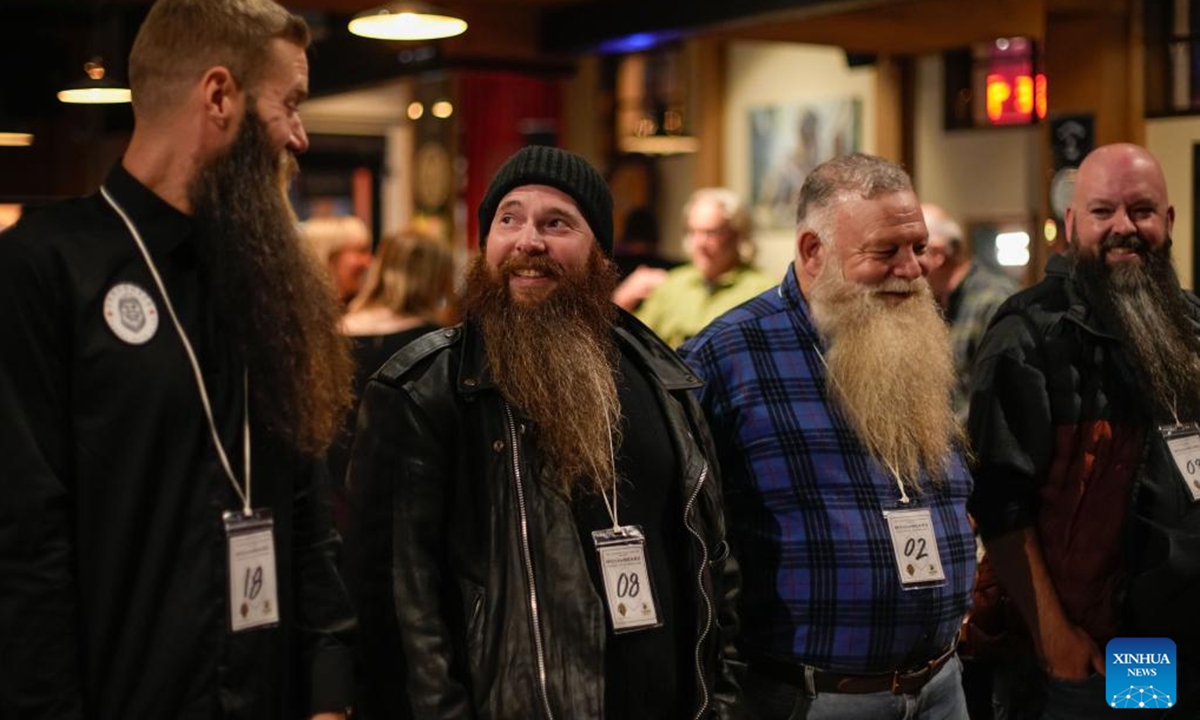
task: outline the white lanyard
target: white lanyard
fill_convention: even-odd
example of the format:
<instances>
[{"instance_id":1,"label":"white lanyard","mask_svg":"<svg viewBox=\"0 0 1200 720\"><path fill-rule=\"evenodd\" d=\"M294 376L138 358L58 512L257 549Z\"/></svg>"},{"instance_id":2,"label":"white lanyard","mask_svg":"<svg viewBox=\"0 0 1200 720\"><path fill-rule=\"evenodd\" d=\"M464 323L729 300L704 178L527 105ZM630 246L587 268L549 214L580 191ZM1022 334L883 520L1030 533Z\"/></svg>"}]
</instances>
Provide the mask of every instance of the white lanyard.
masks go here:
<instances>
[{"instance_id":1,"label":"white lanyard","mask_svg":"<svg viewBox=\"0 0 1200 720\"><path fill-rule=\"evenodd\" d=\"M611 505L602 490L600 495L613 522L613 532L618 535L622 533L618 519L618 500L617 489L618 479L613 442L613 429L610 424L608 435L609 454L612 471L612 498ZM593 380L598 393L600 392L600 382L598 377ZM608 404L605 403L605 415L606 421L611 415L608 411Z\"/></svg>"},{"instance_id":2,"label":"white lanyard","mask_svg":"<svg viewBox=\"0 0 1200 720\"><path fill-rule=\"evenodd\" d=\"M124 222L140 251L162 297L169 315L176 329L191 364L212 439L221 464L234 490L243 503L243 514L248 517L252 515L251 496L251 442L248 405L248 370L243 372L243 437L245 490L238 484L216 426L210 400L198 360L187 335L176 314L164 283L150 254L134 223L104 186L99 189L103 197Z\"/></svg>"}]
</instances>

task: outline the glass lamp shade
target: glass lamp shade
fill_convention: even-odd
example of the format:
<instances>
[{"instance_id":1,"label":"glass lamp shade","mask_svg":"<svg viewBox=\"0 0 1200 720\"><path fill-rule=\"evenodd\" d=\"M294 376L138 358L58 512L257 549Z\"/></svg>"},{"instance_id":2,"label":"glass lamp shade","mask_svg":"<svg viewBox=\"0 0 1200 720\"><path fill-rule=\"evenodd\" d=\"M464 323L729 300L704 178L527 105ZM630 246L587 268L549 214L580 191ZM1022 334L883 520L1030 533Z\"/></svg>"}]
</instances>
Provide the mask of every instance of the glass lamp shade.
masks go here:
<instances>
[{"instance_id":1,"label":"glass lamp shade","mask_svg":"<svg viewBox=\"0 0 1200 720\"><path fill-rule=\"evenodd\" d=\"M349 30L352 34L373 39L415 41L439 39L457 36L465 32L467 28L466 22L439 9L419 3L400 2L357 14L349 23Z\"/></svg>"}]
</instances>

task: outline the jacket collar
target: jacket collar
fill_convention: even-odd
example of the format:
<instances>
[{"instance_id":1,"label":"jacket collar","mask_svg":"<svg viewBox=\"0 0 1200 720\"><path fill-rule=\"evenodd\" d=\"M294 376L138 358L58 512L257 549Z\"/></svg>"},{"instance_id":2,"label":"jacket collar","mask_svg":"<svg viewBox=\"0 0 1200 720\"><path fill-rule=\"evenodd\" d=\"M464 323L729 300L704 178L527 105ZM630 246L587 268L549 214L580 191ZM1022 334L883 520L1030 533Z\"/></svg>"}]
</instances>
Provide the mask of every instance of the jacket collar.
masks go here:
<instances>
[{"instance_id":1,"label":"jacket collar","mask_svg":"<svg viewBox=\"0 0 1200 720\"><path fill-rule=\"evenodd\" d=\"M614 333L621 352L631 357L644 368L668 391L694 389L702 386L702 382L662 340L632 315L618 308L618 315L614 327ZM487 390L496 390L495 382L487 362L484 341L478 327L470 323L463 323L463 349L456 382L459 393L470 395Z\"/></svg>"},{"instance_id":2,"label":"jacket collar","mask_svg":"<svg viewBox=\"0 0 1200 720\"><path fill-rule=\"evenodd\" d=\"M194 223L191 218L173 207L134 177L118 162L110 171L103 185L129 217L154 255L163 255L170 252L194 233Z\"/></svg>"}]
</instances>

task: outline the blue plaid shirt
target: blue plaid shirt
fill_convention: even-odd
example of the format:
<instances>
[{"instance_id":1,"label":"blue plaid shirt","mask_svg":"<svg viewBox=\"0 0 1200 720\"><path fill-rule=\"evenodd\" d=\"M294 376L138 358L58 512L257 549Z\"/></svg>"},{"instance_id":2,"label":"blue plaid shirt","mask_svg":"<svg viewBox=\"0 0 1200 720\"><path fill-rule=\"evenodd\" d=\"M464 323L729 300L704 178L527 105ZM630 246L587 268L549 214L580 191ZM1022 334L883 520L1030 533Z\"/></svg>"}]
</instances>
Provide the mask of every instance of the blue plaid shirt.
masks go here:
<instances>
[{"instance_id":1,"label":"blue plaid shirt","mask_svg":"<svg viewBox=\"0 0 1200 720\"><path fill-rule=\"evenodd\" d=\"M821 341L813 327L794 272L790 267L782 283L717 319L680 349L681 356L708 382L698 393L717 443L725 485L733 548L744 571L741 645L749 654L764 653L839 672L869 673L912 668L938 656L954 642L969 605L975 566L975 545L965 506L972 484L961 457L955 454L946 483L938 490L922 477L924 492L907 506L930 508L946 580L942 586L904 590L900 582L884 511L899 508L899 489L889 472L865 450L851 424L826 393L825 369L816 347ZM913 358L913 382L919 382L919 358Z\"/></svg>"}]
</instances>

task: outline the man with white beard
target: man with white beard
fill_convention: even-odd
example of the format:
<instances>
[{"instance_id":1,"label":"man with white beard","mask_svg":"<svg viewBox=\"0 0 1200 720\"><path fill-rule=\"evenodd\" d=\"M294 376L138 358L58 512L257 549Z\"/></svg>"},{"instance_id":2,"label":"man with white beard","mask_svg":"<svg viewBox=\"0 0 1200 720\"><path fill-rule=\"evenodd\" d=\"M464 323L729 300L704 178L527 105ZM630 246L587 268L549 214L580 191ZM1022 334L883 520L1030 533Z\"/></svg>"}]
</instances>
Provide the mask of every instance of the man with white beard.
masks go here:
<instances>
[{"instance_id":1,"label":"man with white beard","mask_svg":"<svg viewBox=\"0 0 1200 720\"><path fill-rule=\"evenodd\" d=\"M1170 637L1178 646L1178 685L1168 717L1196 717L1198 624L1195 609L1200 597L1200 518L1198 478L1188 473L1187 447L1195 438L1200 412L1199 301L1181 289L1170 260L1173 215L1161 166L1145 149L1129 143L1096 148L1079 167L1072 203L1066 214L1071 250L1048 261L1045 280L1014 297L1002 307L982 343L972 397L969 429L979 460L971 506L997 576L1029 627L1045 695L1043 718L1090 718L1110 712L1105 680L1107 643L1117 636Z\"/></svg>"},{"instance_id":2,"label":"man with white beard","mask_svg":"<svg viewBox=\"0 0 1200 720\"><path fill-rule=\"evenodd\" d=\"M798 197L796 257L780 285L716 320L680 351L707 382L699 395L718 446L731 522L730 541L744 571L739 646L750 663L743 687L748 704L763 718L965 718L955 640L969 600L974 568L974 542L964 509L971 482L958 450L959 432L949 403L954 377L946 329L924 278L927 231L909 176L899 167L878 157L856 154L825 162L808 176Z\"/></svg>"}]
</instances>

